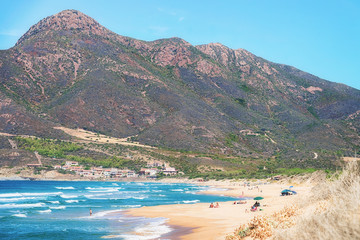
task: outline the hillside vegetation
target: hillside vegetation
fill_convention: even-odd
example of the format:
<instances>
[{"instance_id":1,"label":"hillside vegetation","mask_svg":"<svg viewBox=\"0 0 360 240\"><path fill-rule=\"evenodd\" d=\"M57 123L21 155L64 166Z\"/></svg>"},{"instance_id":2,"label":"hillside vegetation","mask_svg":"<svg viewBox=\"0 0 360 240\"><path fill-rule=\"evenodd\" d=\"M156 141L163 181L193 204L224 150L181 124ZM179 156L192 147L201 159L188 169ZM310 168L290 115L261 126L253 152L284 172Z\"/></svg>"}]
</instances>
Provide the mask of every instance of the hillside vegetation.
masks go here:
<instances>
[{"instance_id":1,"label":"hillside vegetation","mask_svg":"<svg viewBox=\"0 0 360 240\"><path fill-rule=\"evenodd\" d=\"M79 128L117 138L131 138L141 144L179 151L209 154L213 160L240 167L244 160L247 166L258 164L269 169L282 167L321 168L334 168L339 165L339 159L352 153L353 149L360 146L360 91L344 85L329 82L290 66L270 62L243 49L231 49L218 43L194 46L180 38L163 39L147 42L115 34L88 16L76 10L66 10L42 20L30 28L11 49L0 51L0 132L66 140L72 139L59 129L63 126L69 128ZM189 172L194 171L197 160L184 153L180 166L185 162Z\"/></svg>"},{"instance_id":2,"label":"hillside vegetation","mask_svg":"<svg viewBox=\"0 0 360 240\"><path fill-rule=\"evenodd\" d=\"M58 160L69 160L76 161L83 165L90 167L97 166L120 168L128 168L139 172L141 167L145 167L147 162L160 161L177 169L184 173L184 177L210 179L233 179L256 178L266 178L280 174L286 176L311 173L317 170L313 168L281 168L281 163L277 163L270 159L265 160L261 159L250 159L221 155L215 155L184 151L180 152L168 149L153 149L115 144L106 144L86 143L68 142L59 140L32 138L16 137L15 139L19 148L32 152L37 152L41 155L55 160L52 165L58 164Z\"/></svg>"}]
</instances>

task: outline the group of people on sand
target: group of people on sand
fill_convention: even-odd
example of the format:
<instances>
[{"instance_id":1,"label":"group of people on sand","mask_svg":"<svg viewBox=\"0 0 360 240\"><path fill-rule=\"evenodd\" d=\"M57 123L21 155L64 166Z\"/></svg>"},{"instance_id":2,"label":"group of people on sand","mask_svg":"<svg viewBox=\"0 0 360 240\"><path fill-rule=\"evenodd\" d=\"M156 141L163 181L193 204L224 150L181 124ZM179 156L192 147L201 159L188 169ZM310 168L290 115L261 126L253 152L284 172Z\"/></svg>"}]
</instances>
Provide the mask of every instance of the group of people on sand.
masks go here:
<instances>
[{"instance_id":1,"label":"group of people on sand","mask_svg":"<svg viewBox=\"0 0 360 240\"><path fill-rule=\"evenodd\" d=\"M215 206L214 203L211 203L209 207L210 208L219 208L220 206L218 202L216 202Z\"/></svg>"}]
</instances>

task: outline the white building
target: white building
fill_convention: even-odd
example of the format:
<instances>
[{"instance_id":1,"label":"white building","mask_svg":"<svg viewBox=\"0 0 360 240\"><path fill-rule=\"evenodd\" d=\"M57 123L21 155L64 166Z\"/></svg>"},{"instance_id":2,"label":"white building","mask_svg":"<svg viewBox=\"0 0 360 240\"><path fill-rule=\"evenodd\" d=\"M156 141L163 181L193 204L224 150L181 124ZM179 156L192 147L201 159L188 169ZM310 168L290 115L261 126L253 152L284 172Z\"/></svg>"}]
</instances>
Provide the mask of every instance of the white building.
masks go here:
<instances>
[{"instance_id":1,"label":"white building","mask_svg":"<svg viewBox=\"0 0 360 240\"><path fill-rule=\"evenodd\" d=\"M72 161L66 161L65 165L68 166L78 166L78 162Z\"/></svg>"},{"instance_id":2,"label":"white building","mask_svg":"<svg viewBox=\"0 0 360 240\"><path fill-rule=\"evenodd\" d=\"M136 175L135 171L129 171L128 170L127 175L128 178L133 177L137 177L137 173Z\"/></svg>"},{"instance_id":3,"label":"white building","mask_svg":"<svg viewBox=\"0 0 360 240\"><path fill-rule=\"evenodd\" d=\"M163 171L164 174L167 175L176 175L178 171L174 168L170 167L166 167Z\"/></svg>"}]
</instances>

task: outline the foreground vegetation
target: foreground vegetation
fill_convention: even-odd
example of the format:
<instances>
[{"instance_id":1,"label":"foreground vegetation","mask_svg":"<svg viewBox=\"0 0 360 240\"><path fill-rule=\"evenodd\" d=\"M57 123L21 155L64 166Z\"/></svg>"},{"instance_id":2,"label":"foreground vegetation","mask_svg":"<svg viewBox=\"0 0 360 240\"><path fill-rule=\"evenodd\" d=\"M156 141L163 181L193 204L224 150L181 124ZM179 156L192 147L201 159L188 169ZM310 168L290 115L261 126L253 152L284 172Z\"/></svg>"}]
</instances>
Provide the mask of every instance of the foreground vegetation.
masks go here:
<instances>
[{"instance_id":1,"label":"foreground vegetation","mask_svg":"<svg viewBox=\"0 0 360 240\"><path fill-rule=\"evenodd\" d=\"M249 222L238 227L232 235L227 236L226 240L238 240L246 238L257 239L274 239L283 240L312 239L316 240L339 239L360 239L360 167L358 162L350 162L341 174L334 174L328 181L320 183L313 188L309 196L305 196L300 200L298 204L291 207L286 207L282 210L270 216L255 217Z\"/></svg>"},{"instance_id":2,"label":"foreground vegetation","mask_svg":"<svg viewBox=\"0 0 360 240\"><path fill-rule=\"evenodd\" d=\"M299 208L304 211L295 220L295 225L287 230L275 230L275 238L283 240L288 239L312 239L316 240L331 239L360 239L360 167L358 162L350 162L346 167L340 176L336 174L327 182L323 182L313 188L311 194L303 201L299 203Z\"/></svg>"}]
</instances>

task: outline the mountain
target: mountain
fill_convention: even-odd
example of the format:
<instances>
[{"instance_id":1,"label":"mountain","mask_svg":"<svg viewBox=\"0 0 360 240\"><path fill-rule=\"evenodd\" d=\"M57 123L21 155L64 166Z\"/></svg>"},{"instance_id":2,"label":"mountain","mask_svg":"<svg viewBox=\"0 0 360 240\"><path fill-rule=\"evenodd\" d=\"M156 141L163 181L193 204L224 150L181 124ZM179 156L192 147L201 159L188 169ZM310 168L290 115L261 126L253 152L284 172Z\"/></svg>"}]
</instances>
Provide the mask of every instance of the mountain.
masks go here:
<instances>
[{"instance_id":1,"label":"mountain","mask_svg":"<svg viewBox=\"0 0 360 240\"><path fill-rule=\"evenodd\" d=\"M194 46L180 38L162 39L148 42L118 35L105 28L90 17L76 10L66 10L42 20L27 31L12 49L0 51L0 131L2 132L62 138L68 138L52 127L62 125L73 128L83 128L116 137L132 137L141 143L175 149L227 154L256 158L275 158L297 165L312 158L315 165L324 165L332 157L348 153L360 145L360 91L342 84L332 83L290 66L274 63L261 58L243 49L234 50L218 43Z\"/></svg>"}]
</instances>

